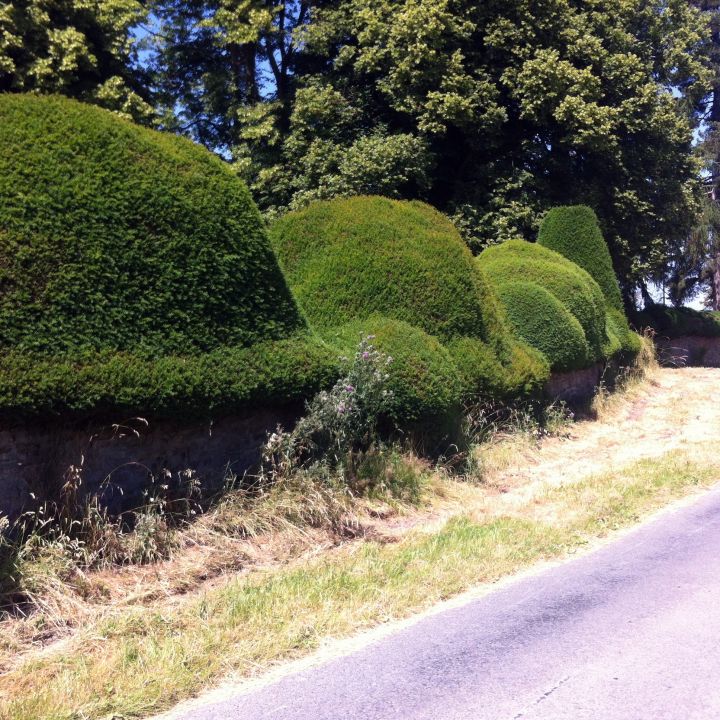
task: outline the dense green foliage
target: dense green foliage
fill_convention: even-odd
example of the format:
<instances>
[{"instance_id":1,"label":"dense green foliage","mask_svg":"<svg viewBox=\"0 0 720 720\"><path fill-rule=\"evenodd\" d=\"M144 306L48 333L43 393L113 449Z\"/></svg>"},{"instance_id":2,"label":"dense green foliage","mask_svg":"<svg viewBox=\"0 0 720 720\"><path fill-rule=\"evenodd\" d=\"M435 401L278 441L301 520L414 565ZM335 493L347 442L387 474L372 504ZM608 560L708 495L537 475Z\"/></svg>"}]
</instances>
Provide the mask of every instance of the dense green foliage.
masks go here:
<instances>
[{"instance_id":1,"label":"dense green foliage","mask_svg":"<svg viewBox=\"0 0 720 720\"><path fill-rule=\"evenodd\" d=\"M698 286L720 287L720 273L707 273L717 265L713 232L694 232L693 253L685 252L701 203L698 159L692 152L693 131L704 121L709 159L716 156L720 102L716 97L720 35L716 0L614 0L598 4L516 0L478 3L467 0L237 0L107 0L91 3L69 0L20 0L0 5L0 91L65 94L194 138L233 162L268 216L304 206L308 201L363 193L425 200L454 218L466 241L476 249L509 238L533 239L544 210L559 203L588 203L599 214L626 299L649 280L667 279L675 298ZM717 187L717 163L710 162L710 184Z\"/></svg>"},{"instance_id":2,"label":"dense green foliage","mask_svg":"<svg viewBox=\"0 0 720 720\"><path fill-rule=\"evenodd\" d=\"M480 398L500 400L510 400L540 396L543 388L550 375L550 366L544 355L529 345L516 342L511 345L503 364L487 344L477 338L465 337L452 340L446 345L459 372L463 383L464 397L471 401Z\"/></svg>"},{"instance_id":3,"label":"dense green foliage","mask_svg":"<svg viewBox=\"0 0 720 720\"><path fill-rule=\"evenodd\" d=\"M606 331L606 309L605 300L598 285L582 268L555 252L537 244L518 240L510 241L487 248L476 260L487 276L497 285L516 281L533 282L553 294L580 323L587 342L589 361L600 360L604 357L607 340Z\"/></svg>"},{"instance_id":4,"label":"dense green foliage","mask_svg":"<svg viewBox=\"0 0 720 720\"><path fill-rule=\"evenodd\" d=\"M281 273L255 207L245 186L210 152L183 139L140 128L104 110L59 97L0 95L0 141L5 149L0 160L0 413L7 415L134 412L155 416L232 411L255 403L280 404L299 401L332 382L340 371L336 353L309 334Z\"/></svg>"},{"instance_id":5,"label":"dense green foliage","mask_svg":"<svg viewBox=\"0 0 720 720\"><path fill-rule=\"evenodd\" d=\"M238 3L227 0L159 0L153 7L161 21L153 58L162 105L172 116L168 124L232 153L261 207L270 213L301 206L310 200L362 193L424 199L455 218L468 242L479 249L489 243L519 237L533 239L544 210L559 203L588 203L599 213L623 287L628 288L665 263L668 244L691 228L698 203L697 165L690 148L710 81L707 20L685 0L613 0L601 3L445 0L244 0Z\"/></svg>"},{"instance_id":6,"label":"dense green foliage","mask_svg":"<svg viewBox=\"0 0 720 720\"><path fill-rule=\"evenodd\" d=\"M633 320L638 327L650 327L660 336L668 337L693 336L720 337L720 312L699 311L688 308L674 308L661 305L653 305L645 308L643 312L637 313Z\"/></svg>"},{"instance_id":7,"label":"dense green foliage","mask_svg":"<svg viewBox=\"0 0 720 720\"><path fill-rule=\"evenodd\" d=\"M0 94L0 289L0 351L15 350L54 356L92 350L122 351L145 355L189 355L227 345L245 345L285 337L305 327L271 250L257 211L245 186L214 155L186 140L135 126L104 110L66 99Z\"/></svg>"},{"instance_id":8,"label":"dense green foliage","mask_svg":"<svg viewBox=\"0 0 720 720\"><path fill-rule=\"evenodd\" d=\"M613 308L609 308L607 312L607 322L606 327L609 340L606 349L606 355L611 358L618 350L624 354L626 358L636 356L640 351L642 347L641 339L638 334L631 329L629 325L628 320L624 313Z\"/></svg>"},{"instance_id":9,"label":"dense green foliage","mask_svg":"<svg viewBox=\"0 0 720 720\"><path fill-rule=\"evenodd\" d=\"M138 45L132 30L147 17L147 3L136 0L107 0L91 3L80 0L17 0L0 5L0 91L58 93L105 107L137 120L148 119L154 111L147 101L150 95L147 74L138 69Z\"/></svg>"},{"instance_id":10,"label":"dense green foliage","mask_svg":"<svg viewBox=\"0 0 720 720\"><path fill-rule=\"evenodd\" d=\"M622 311L623 306L617 280L608 248L598 223L597 217L590 207L577 205L552 208L546 215L541 225L538 237L538 243L559 253L587 271L600 287L609 306Z\"/></svg>"},{"instance_id":11,"label":"dense green foliage","mask_svg":"<svg viewBox=\"0 0 720 720\"><path fill-rule=\"evenodd\" d=\"M358 197L313 203L306 209L287 214L272 226L270 235L285 274L299 304L315 328L331 328L376 313L409 323L445 340L459 336L472 336L489 341L502 330L495 300L474 265L473 258L451 223L437 211L422 203L393 201L385 197Z\"/></svg>"},{"instance_id":12,"label":"dense green foliage","mask_svg":"<svg viewBox=\"0 0 720 720\"><path fill-rule=\"evenodd\" d=\"M204 416L254 407L280 406L294 402L301 402L336 379L340 370L337 353L312 337L297 338L260 343L248 348L236 347L221 347L203 355L188 357L166 356L155 359L144 359L133 354L114 352L87 353L73 358L40 358L28 363L28 353L14 351L0 355L0 416L28 416L70 413L77 415L98 414L116 418L118 413L177 417Z\"/></svg>"},{"instance_id":13,"label":"dense green foliage","mask_svg":"<svg viewBox=\"0 0 720 720\"><path fill-rule=\"evenodd\" d=\"M359 334L376 334L375 345L395 359L390 370L395 398L394 419L417 423L423 418L449 418L457 411L461 400L482 397L506 398L537 394L548 376L548 367L542 356L514 340L499 305L484 276L451 223L437 211L422 203L363 196L312 203L308 208L287 214L272 226L270 235L295 296L312 325L346 353Z\"/></svg>"},{"instance_id":14,"label":"dense green foliage","mask_svg":"<svg viewBox=\"0 0 720 720\"><path fill-rule=\"evenodd\" d=\"M497 291L507 312L508 317L519 337L547 357L553 370L565 371L583 368L589 365L588 349L583 330L578 321L556 297L539 285L532 282L517 281L498 284Z\"/></svg>"},{"instance_id":15,"label":"dense green foliage","mask_svg":"<svg viewBox=\"0 0 720 720\"><path fill-rule=\"evenodd\" d=\"M606 307L606 328L607 339L603 346L604 357L612 357L618 350L631 356L637 353L641 349L640 339L629 327L611 257L606 243L593 210L585 206L565 206L551 209L547 214L540 229L538 243L559 253L570 260L588 273L596 281L604 296Z\"/></svg>"},{"instance_id":16,"label":"dense green foliage","mask_svg":"<svg viewBox=\"0 0 720 720\"><path fill-rule=\"evenodd\" d=\"M609 305L598 283L582 268L553 250L538 244L515 240L485 249L476 260L496 289L520 337L548 356L554 369L559 369L557 354L564 353L561 360L567 370L569 357L576 368L612 358L620 352L633 357L640 349L640 339L630 329L623 311ZM585 352L584 359L577 351L575 333L568 330L566 321L556 312L550 310L545 320L547 327L544 335L535 317L527 319L528 329L520 331L519 307L528 308L528 291L516 289L512 294L501 291L501 286L515 282L531 283L551 293L578 322L585 338ZM568 336L570 345L565 350L553 349L553 354L547 355L546 348L552 345L551 337ZM551 328L550 316L554 318L564 327ZM515 304L515 309L507 306L508 297Z\"/></svg>"},{"instance_id":17,"label":"dense green foliage","mask_svg":"<svg viewBox=\"0 0 720 720\"><path fill-rule=\"evenodd\" d=\"M462 399L463 385L457 369L450 355L437 338L431 336L418 328L399 320L374 315L350 323L336 330L327 331L324 336L338 351L350 356L362 337L371 336L372 343L378 350L392 359L387 369L389 377L386 387L393 394L388 403L390 417L401 425L420 425L423 421L452 420L458 413Z\"/></svg>"}]
</instances>

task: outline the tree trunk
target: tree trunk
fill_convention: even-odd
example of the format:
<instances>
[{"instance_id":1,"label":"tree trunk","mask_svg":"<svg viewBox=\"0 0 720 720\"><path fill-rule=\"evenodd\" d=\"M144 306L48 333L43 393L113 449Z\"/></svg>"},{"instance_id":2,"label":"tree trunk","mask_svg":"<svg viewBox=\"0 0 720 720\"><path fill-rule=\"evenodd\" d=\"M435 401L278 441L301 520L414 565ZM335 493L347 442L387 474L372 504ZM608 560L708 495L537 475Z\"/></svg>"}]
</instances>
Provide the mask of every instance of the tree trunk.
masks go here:
<instances>
[{"instance_id":1,"label":"tree trunk","mask_svg":"<svg viewBox=\"0 0 720 720\"><path fill-rule=\"evenodd\" d=\"M714 257L714 262L712 278L711 297L711 304L712 310L716 311L720 310L720 252Z\"/></svg>"}]
</instances>

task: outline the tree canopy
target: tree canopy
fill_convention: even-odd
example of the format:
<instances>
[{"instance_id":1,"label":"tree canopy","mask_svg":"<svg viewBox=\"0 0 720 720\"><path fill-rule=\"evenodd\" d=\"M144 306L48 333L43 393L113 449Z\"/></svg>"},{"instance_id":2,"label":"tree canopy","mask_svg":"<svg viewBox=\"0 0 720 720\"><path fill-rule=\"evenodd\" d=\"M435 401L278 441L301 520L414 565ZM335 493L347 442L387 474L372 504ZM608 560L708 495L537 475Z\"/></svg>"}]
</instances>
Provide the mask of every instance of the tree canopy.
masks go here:
<instances>
[{"instance_id":1,"label":"tree canopy","mask_svg":"<svg viewBox=\"0 0 720 720\"><path fill-rule=\"evenodd\" d=\"M147 119L153 112L147 101L149 93L137 63L137 44L133 31L148 13L143 2L136 0L16 0L0 5L0 92L23 92L58 93L106 107L137 120Z\"/></svg>"},{"instance_id":2,"label":"tree canopy","mask_svg":"<svg viewBox=\"0 0 720 720\"><path fill-rule=\"evenodd\" d=\"M596 210L626 297L647 278L663 275L701 211L700 162L691 147L716 77L711 1L661 0L538 0L290 0L284 3L268 0L107 0L100 2L20 0L0 9L0 89L12 91L59 92L140 117L151 117L161 128L189 135L234 163L268 217L305 206L310 200L362 194L425 200L452 218L473 251L510 238L534 239L545 211L556 204L585 204ZM145 50L138 56L140 36Z\"/></svg>"},{"instance_id":3,"label":"tree canopy","mask_svg":"<svg viewBox=\"0 0 720 720\"><path fill-rule=\"evenodd\" d=\"M271 212L299 206L311 199L363 192L425 199L452 216L473 248L514 237L533 238L545 209L556 204L585 203L597 210L619 274L627 287L666 261L665 244L691 227L698 205L697 163L690 151L697 107L708 89L707 24L699 12L683 0L658 1L624 0L580 5L560 0L473 3L466 0L347 0L311 7L310 19L293 31L302 55L294 61L290 99L267 102L247 113L240 126L234 155L263 208Z\"/></svg>"}]
</instances>

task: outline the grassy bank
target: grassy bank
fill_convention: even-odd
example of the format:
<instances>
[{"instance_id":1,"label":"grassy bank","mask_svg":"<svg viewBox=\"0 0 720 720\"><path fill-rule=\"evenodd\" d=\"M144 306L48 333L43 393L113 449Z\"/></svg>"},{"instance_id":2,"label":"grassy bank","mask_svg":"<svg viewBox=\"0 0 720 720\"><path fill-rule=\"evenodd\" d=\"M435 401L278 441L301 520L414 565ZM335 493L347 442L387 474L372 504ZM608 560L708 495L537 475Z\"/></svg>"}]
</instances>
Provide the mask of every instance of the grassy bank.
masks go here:
<instances>
[{"instance_id":1,"label":"grassy bank","mask_svg":"<svg viewBox=\"0 0 720 720\"><path fill-rule=\"evenodd\" d=\"M294 567L257 573L210 591L188 603L158 611L128 609L81 632L58 651L28 662L0 677L0 717L10 720L100 718L113 714L129 717L143 717L200 691L229 673L245 676L256 674L275 662L305 654L317 647L322 638L346 636L390 619L401 618L480 583L490 582L543 559L558 558L701 487L708 487L720 476L720 459L704 457L699 450L636 463L622 470L559 487L542 486L521 501L497 502L491 512L482 504L448 520L439 528L413 531L397 543L363 540Z\"/></svg>"}]
</instances>

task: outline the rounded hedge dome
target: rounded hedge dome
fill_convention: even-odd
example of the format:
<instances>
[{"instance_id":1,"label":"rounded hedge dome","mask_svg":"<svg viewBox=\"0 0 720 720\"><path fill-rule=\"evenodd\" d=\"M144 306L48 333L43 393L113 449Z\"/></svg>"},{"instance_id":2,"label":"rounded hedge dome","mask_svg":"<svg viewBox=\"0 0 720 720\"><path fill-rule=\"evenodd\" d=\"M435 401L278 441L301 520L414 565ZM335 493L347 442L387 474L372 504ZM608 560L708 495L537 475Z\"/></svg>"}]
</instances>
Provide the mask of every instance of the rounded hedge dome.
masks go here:
<instances>
[{"instance_id":1,"label":"rounded hedge dome","mask_svg":"<svg viewBox=\"0 0 720 720\"><path fill-rule=\"evenodd\" d=\"M393 200L375 196L359 196L351 198L316 202L304 209L286 214L271 227L270 236L293 292L311 324L320 329L336 327L376 313L411 324L444 340L461 336L471 336L490 341L503 332L495 298L475 266L472 256L453 225L445 216L424 203Z\"/></svg>"},{"instance_id":2,"label":"rounded hedge dome","mask_svg":"<svg viewBox=\"0 0 720 720\"><path fill-rule=\"evenodd\" d=\"M535 283L551 293L565 306L581 325L589 350L589 361L603 359L608 339L606 333L606 304L601 289L587 272L561 255L547 248L520 240L513 240L487 248L482 252L477 261L489 279L498 285L509 282L522 281Z\"/></svg>"},{"instance_id":3,"label":"rounded hedge dome","mask_svg":"<svg viewBox=\"0 0 720 720\"><path fill-rule=\"evenodd\" d=\"M199 354L225 345L242 346L287 337L305 326L269 245L260 217L244 184L213 154L187 140L136 126L104 110L63 98L0 94L0 301L0 348L56 356L91 351L126 351L149 357Z\"/></svg>"},{"instance_id":4,"label":"rounded hedge dome","mask_svg":"<svg viewBox=\"0 0 720 720\"><path fill-rule=\"evenodd\" d=\"M553 370L566 371L582 368L588 366L588 349L583 330L578 321L556 297L539 285L531 282L516 281L501 284L497 287L497 291L506 309L508 317L519 337L547 357Z\"/></svg>"},{"instance_id":5,"label":"rounded hedge dome","mask_svg":"<svg viewBox=\"0 0 720 720\"><path fill-rule=\"evenodd\" d=\"M538 243L559 253L587 271L598 283L610 307L623 311L623 303L608 247L604 239L595 212L589 207L582 205L557 207L548 211L541 225L538 237Z\"/></svg>"},{"instance_id":6,"label":"rounded hedge dome","mask_svg":"<svg viewBox=\"0 0 720 720\"><path fill-rule=\"evenodd\" d=\"M325 333L327 341L343 353L350 354L363 336L371 336L373 345L393 359L388 368L388 388L392 393L389 405L389 414L396 423L403 426L416 425L424 421L448 420L454 416L460 408L463 388L458 371L448 351L438 339L405 322L377 315L373 315L358 321L352 322Z\"/></svg>"}]
</instances>

